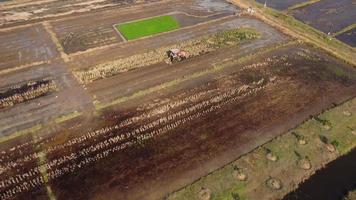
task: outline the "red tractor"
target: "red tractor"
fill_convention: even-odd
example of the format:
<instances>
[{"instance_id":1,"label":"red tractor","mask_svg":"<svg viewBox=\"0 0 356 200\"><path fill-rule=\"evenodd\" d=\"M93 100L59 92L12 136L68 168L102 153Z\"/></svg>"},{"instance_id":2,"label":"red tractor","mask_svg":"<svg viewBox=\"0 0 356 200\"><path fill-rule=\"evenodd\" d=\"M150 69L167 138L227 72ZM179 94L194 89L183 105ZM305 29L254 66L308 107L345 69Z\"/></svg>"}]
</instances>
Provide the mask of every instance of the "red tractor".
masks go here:
<instances>
[{"instance_id":1,"label":"red tractor","mask_svg":"<svg viewBox=\"0 0 356 200\"><path fill-rule=\"evenodd\" d=\"M183 50L177 49L169 49L171 50L167 51L167 55L169 58L171 63L178 62L179 62L188 58L189 57L189 53Z\"/></svg>"}]
</instances>

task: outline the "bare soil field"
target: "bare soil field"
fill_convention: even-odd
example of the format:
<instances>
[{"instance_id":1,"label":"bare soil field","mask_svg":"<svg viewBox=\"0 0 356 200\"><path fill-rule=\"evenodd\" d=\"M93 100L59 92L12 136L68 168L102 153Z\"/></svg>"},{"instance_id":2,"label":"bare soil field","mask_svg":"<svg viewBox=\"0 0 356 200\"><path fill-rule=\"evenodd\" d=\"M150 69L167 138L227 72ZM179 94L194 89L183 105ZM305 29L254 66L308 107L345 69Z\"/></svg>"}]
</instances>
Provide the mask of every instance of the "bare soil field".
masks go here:
<instances>
[{"instance_id":1,"label":"bare soil field","mask_svg":"<svg viewBox=\"0 0 356 200\"><path fill-rule=\"evenodd\" d=\"M65 1L57 0L41 0L25 2L16 0L12 1L0 3L0 27L5 27L10 26L16 24L20 24L48 19L61 17L90 11L93 12L96 10L101 10L105 8L116 7L125 7L143 3L146 2L154 2L155 0L142 1L136 0L92 0L88 1L82 0Z\"/></svg>"},{"instance_id":2,"label":"bare soil field","mask_svg":"<svg viewBox=\"0 0 356 200\"><path fill-rule=\"evenodd\" d=\"M222 4L223 6L220 10L219 7L214 8L203 1L193 1L173 1L169 3L161 4L148 4L139 9L136 8L122 9L120 13L115 10L110 10L93 13L88 13L88 14L57 21L52 23L53 28L59 39L66 53L70 54L80 51L84 51L88 49L123 42L123 40L113 27L113 25L127 22L135 20L163 15L171 15L175 17L181 25L182 28L217 19L231 15L238 9L234 6L222 1L218 1L214 4ZM90 18L93 20L86 20ZM75 26L72 24L78 24Z\"/></svg>"},{"instance_id":3,"label":"bare soil field","mask_svg":"<svg viewBox=\"0 0 356 200\"><path fill-rule=\"evenodd\" d=\"M0 30L0 59L6 61L0 64L0 101L6 103L0 104L0 199L46 199L54 197L64 199L158 199L173 191L230 162L245 153L294 127L310 116L317 114L333 105L354 97L356 93L356 73L355 69L323 52L299 41L295 41L254 17L236 14L240 9L222 0L156 1L118 1L114 0L72 1L43 0L31 2L26 0L22 6L18 1L2 3L0 22L4 26ZM182 29L132 41L123 41L112 25L139 19L169 14L179 20ZM213 35L240 29L256 31L256 35L250 38L245 35L242 42L228 41L217 48L202 53L194 50L199 41L190 46L193 56L179 63L169 64L164 61L165 49L184 46L185 42L210 37L205 41L216 46ZM133 58L147 64L127 62L129 67L124 70L82 81L77 75L99 66L109 66L109 70L121 67L122 59ZM37 90L36 84L48 79L55 88L41 90L35 95L26 92ZM156 52L158 60L147 62L152 57ZM24 134L17 134L26 128L32 130Z\"/></svg>"},{"instance_id":4,"label":"bare soil field","mask_svg":"<svg viewBox=\"0 0 356 200\"><path fill-rule=\"evenodd\" d=\"M42 185L48 185L58 199L112 199L119 196L123 199L157 199L172 191L229 162L238 156L297 125L307 117L318 113L335 103L343 102L355 95L356 73L353 69L320 51L304 45L292 45L268 52L241 63L228 62L220 65L219 71L212 72L213 77L210 81L190 80L196 83L187 88L179 90L170 95L164 92L154 94L154 100L148 102L146 98L141 98L110 110L90 124L80 124L72 129L63 130L50 137L17 144L13 141L14 148L3 150L1 163L2 169L0 187L4 198L16 195L22 199L44 197L48 191Z\"/></svg>"},{"instance_id":5,"label":"bare soil field","mask_svg":"<svg viewBox=\"0 0 356 200\"><path fill-rule=\"evenodd\" d=\"M340 0L336 1L332 0L326 0L315 3L303 8L295 10L292 14L296 19L300 20L325 33L329 32L334 33L354 23L355 22L356 14L355 12L356 6L355 2L352 0Z\"/></svg>"},{"instance_id":6,"label":"bare soil field","mask_svg":"<svg viewBox=\"0 0 356 200\"><path fill-rule=\"evenodd\" d=\"M354 29L356 28L352 29L348 31L337 36L336 37L336 38L345 43L348 44L353 47L356 47L356 29Z\"/></svg>"},{"instance_id":7,"label":"bare soil field","mask_svg":"<svg viewBox=\"0 0 356 200\"><path fill-rule=\"evenodd\" d=\"M44 61L50 60L58 55L58 52L56 48L53 44L45 29L40 25L35 25L35 26L16 29L17 30L4 31L0 29L0 71L15 67L28 64Z\"/></svg>"},{"instance_id":8,"label":"bare soil field","mask_svg":"<svg viewBox=\"0 0 356 200\"><path fill-rule=\"evenodd\" d=\"M57 61L50 64L43 64L18 71L6 74L0 76L1 81L0 88L4 89L13 88L19 85L23 85L30 84L34 81L42 80L50 78L56 86L56 89L51 92L47 95L43 95L1 110L0 115L0 135L3 136L9 135L19 130L37 125L38 123L48 124L50 120L64 114L78 110L78 111L92 107L92 99L77 82L71 73L66 68L63 62Z\"/></svg>"}]
</instances>

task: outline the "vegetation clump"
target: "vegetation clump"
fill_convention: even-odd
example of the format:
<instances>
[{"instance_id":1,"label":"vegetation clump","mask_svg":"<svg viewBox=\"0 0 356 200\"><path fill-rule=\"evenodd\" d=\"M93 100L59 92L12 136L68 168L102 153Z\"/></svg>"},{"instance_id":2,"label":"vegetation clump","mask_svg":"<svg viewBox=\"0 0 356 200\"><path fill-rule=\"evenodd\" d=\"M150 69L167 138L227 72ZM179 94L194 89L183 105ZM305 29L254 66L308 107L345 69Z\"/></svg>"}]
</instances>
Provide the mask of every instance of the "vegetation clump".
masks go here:
<instances>
[{"instance_id":1,"label":"vegetation clump","mask_svg":"<svg viewBox=\"0 0 356 200\"><path fill-rule=\"evenodd\" d=\"M233 174L232 174L234 178L235 179L239 181L245 181L247 180L247 176L242 169L236 166L234 166Z\"/></svg>"},{"instance_id":2,"label":"vegetation clump","mask_svg":"<svg viewBox=\"0 0 356 200\"><path fill-rule=\"evenodd\" d=\"M254 29L245 28L243 29L235 29L219 32L207 38L207 44L208 42L211 46L219 48L237 45L241 42L243 41L255 39L260 37L259 33L254 30Z\"/></svg>"},{"instance_id":3,"label":"vegetation clump","mask_svg":"<svg viewBox=\"0 0 356 200\"><path fill-rule=\"evenodd\" d=\"M199 192L199 194L198 195L200 200L210 200L211 198L211 191L207 188L202 188Z\"/></svg>"},{"instance_id":4,"label":"vegetation clump","mask_svg":"<svg viewBox=\"0 0 356 200\"><path fill-rule=\"evenodd\" d=\"M321 142L324 144L325 144L326 150L331 153L332 153L336 151L336 149L334 145L335 144L337 143L338 146L338 142L333 141L332 143L329 143L329 141L327 137L322 135L319 136Z\"/></svg>"},{"instance_id":5,"label":"vegetation clump","mask_svg":"<svg viewBox=\"0 0 356 200\"><path fill-rule=\"evenodd\" d=\"M241 199L238 193L234 192L231 193L232 200L240 200Z\"/></svg>"},{"instance_id":6,"label":"vegetation clump","mask_svg":"<svg viewBox=\"0 0 356 200\"><path fill-rule=\"evenodd\" d=\"M297 151L294 151L294 152L297 157L297 163L298 167L302 169L307 170L311 169L312 165L311 167L311 163L309 157L307 156L304 157L300 155Z\"/></svg>"},{"instance_id":7,"label":"vegetation clump","mask_svg":"<svg viewBox=\"0 0 356 200\"><path fill-rule=\"evenodd\" d=\"M282 188L282 184L280 180L276 178L270 177L271 178L267 179L266 184L269 188L276 190L280 190Z\"/></svg>"},{"instance_id":8,"label":"vegetation clump","mask_svg":"<svg viewBox=\"0 0 356 200\"><path fill-rule=\"evenodd\" d=\"M343 112L344 115L349 117L350 116L353 114L349 111L346 110L344 111Z\"/></svg>"},{"instance_id":9,"label":"vegetation clump","mask_svg":"<svg viewBox=\"0 0 356 200\"><path fill-rule=\"evenodd\" d=\"M299 145L305 145L307 142L304 136L296 133L297 132L292 132L292 135L295 136L296 140L297 139Z\"/></svg>"},{"instance_id":10,"label":"vegetation clump","mask_svg":"<svg viewBox=\"0 0 356 200\"><path fill-rule=\"evenodd\" d=\"M326 130L330 130L331 128L331 122L330 121L326 119L322 119L316 116L316 117L313 118L318 122L323 125L323 126Z\"/></svg>"},{"instance_id":11,"label":"vegetation clump","mask_svg":"<svg viewBox=\"0 0 356 200\"><path fill-rule=\"evenodd\" d=\"M266 148L265 147L266 154L266 158L271 161L274 162L275 162L279 159L278 158L270 149Z\"/></svg>"}]
</instances>

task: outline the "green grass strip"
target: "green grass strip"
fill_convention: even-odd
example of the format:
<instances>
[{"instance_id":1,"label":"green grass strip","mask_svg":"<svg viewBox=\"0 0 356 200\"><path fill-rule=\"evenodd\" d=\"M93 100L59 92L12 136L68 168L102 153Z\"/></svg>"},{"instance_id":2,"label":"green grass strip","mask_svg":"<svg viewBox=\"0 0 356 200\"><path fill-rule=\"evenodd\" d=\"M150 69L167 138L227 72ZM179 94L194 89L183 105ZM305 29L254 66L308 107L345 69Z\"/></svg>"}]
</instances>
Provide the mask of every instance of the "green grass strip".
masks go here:
<instances>
[{"instance_id":1,"label":"green grass strip","mask_svg":"<svg viewBox=\"0 0 356 200\"><path fill-rule=\"evenodd\" d=\"M82 113L77 111L76 111L69 113L61 116L55 119L55 121L57 124L73 119L82 115Z\"/></svg>"},{"instance_id":2,"label":"green grass strip","mask_svg":"<svg viewBox=\"0 0 356 200\"><path fill-rule=\"evenodd\" d=\"M311 0L309 1L298 4L292 6L287 9L287 10L291 11L292 10L300 9L302 8L318 2L321 0Z\"/></svg>"},{"instance_id":3,"label":"green grass strip","mask_svg":"<svg viewBox=\"0 0 356 200\"><path fill-rule=\"evenodd\" d=\"M356 23L355 23L353 24L352 24L344 28L333 34L335 36L340 35L353 29L356 28Z\"/></svg>"},{"instance_id":4,"label":"green grass strip","mask_svg":"<svg viewBox=\"0 0 356 200\"><path fill-rule=\"evenodd\" d=\"M115 28L128 40L132 40L161 33L171 31L179 28L180 26L179 22L173 17L171 16L158 16L160 17L156 17L148 19L137 21L121 24L116 25Z\"/></svg>"},{"instance_id":5,"label":"green grass strip","mask_svg":"<svg viewBox=\"0 0 356 200\"><path fill-rule=\"evenodd\" d=\"M9 135L0 137L0 143L6 142L16 138L24 136L30 134L34 133L42 129L44 127L41 125L36 125L30 128L26 129L13 133Z\"/></svg>"}]
</instances>

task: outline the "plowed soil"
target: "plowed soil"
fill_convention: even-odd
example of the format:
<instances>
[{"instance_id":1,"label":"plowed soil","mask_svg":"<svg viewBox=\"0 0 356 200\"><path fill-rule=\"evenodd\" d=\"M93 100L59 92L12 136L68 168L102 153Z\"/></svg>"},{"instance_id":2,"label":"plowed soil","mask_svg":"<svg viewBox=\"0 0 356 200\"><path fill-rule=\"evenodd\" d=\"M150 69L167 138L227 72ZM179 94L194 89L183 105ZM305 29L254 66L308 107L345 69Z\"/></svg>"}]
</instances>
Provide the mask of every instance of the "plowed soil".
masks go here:
<instances>
[{"instance_id":1,"label":"plowed soil","mask_svg":"<svg viewBox=\"0 0 356 200\"><path fill-rule=\"evenodd\" d=\"M257 56L254 60L238 64L233 64L214 75L215 79L209 81L194 80L194 87L182 88L170 95L163 93L155 94L152 101L146 101L150 98L139 99L120 106L116 111L108 110L106 114L88 124L83 124L76 128L63 130L57 133L55 137L27 143L17 149L4 151L1 164L8 173L2 174L1 194L8 194L13 189L24 187L24 183L36 185L35 188L29 187L30 192L26 192L20 197L26 199L44 197L47 191L38 186L42 185L45 179L39 178L36 182L36 177L47 177L53 192L60 199L154 199L161 198L166 194L229 162L244 153L295 126L311 115L316 114L333 105L344 101L355 95L356 72L328 55L306 46L290 46ZM31 154L33 147L40 144L41 154ZM6 181L16 174L22 177L14 183ZM37 164L36 157L45 161L41 168L34 168ZM11 161L18 164L12 166ZM23 177L23 173L30 174Z\"/></svg>"}]
</instances>

